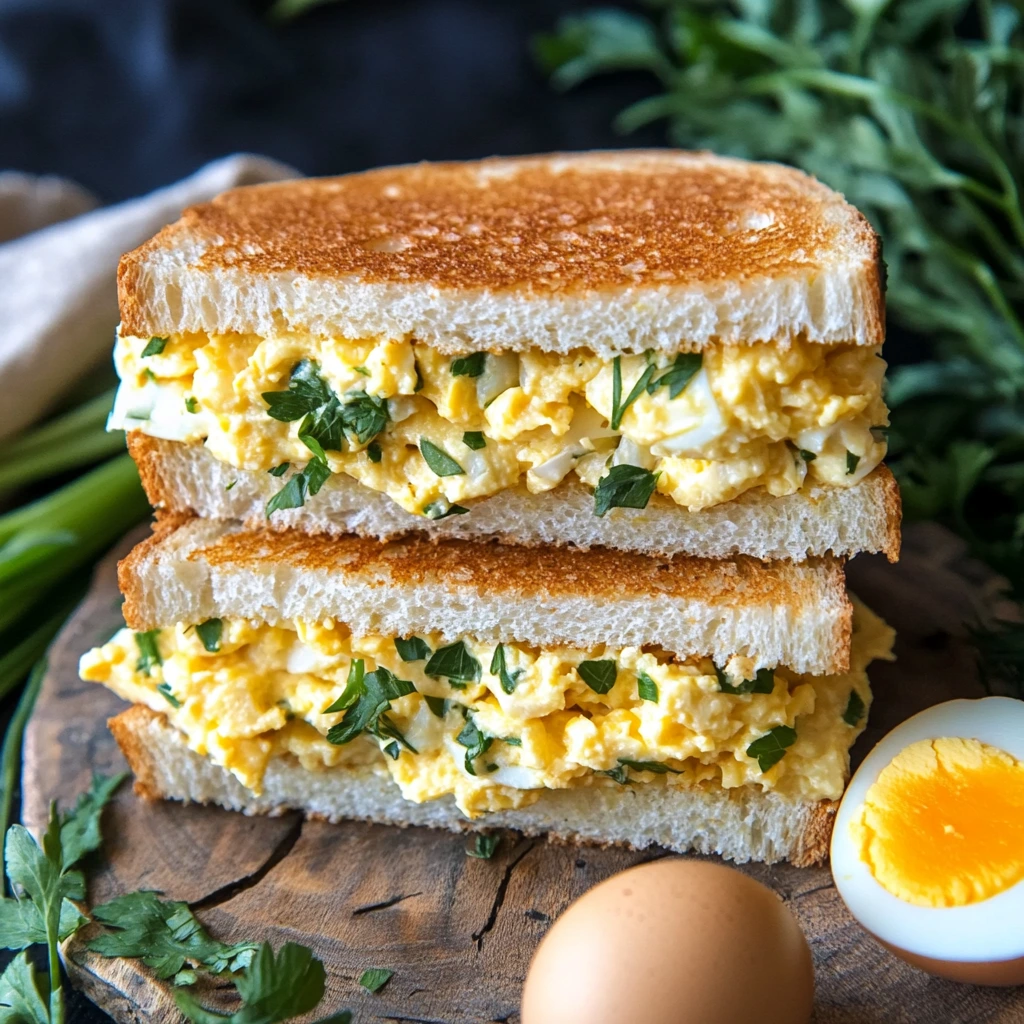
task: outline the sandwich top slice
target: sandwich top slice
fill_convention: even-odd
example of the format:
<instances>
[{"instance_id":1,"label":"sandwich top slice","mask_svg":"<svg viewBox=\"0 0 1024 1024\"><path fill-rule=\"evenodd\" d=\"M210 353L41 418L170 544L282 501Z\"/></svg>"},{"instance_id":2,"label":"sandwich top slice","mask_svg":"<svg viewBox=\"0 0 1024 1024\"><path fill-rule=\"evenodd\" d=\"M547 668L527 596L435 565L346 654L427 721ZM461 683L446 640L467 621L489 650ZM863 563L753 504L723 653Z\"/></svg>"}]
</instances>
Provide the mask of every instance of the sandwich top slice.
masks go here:
<instances>
[{"instance_id":1,"label":"sandwich top slice","mask_svg":"<svg viewBox=\"0 0 1024 1024\"><path fill-rule=\"evenodd\" d=\"M897 554L899 508L892 479L882 470L888 414L882 398L883 309L877 239L860 214L827 188L787 167L667 151L586 154L401 167L342 177L241 188L195 208L123 260L118 274L122 320L115 351L121 385L111 425L136 433L135 450L150 460L149 494L162 508L207 516L221 511L215 490L165 487L182 457L199 477L209 457L224 468L244 519L259 513L301 528L385 537L460 517L459 534L531 539L520 525L532 497L553 512L555 542L577 543L573 519L583 491L594 525L581 539L623 549L660 550L640 511L702 513L749 495L768 506L788 495L809 512L807 537L787 534L792 508L761 536L726 528L694 553L816 554L879 550ZM812 526L821 493L844 492L848 530L836 537ZM659 545L671 554L684 534L700 546L702 530L684 525ZM348 511L359 493L371 505L375 492L390 499L362 516Z\"/></svg>"},{"instance_id":2,"label":"sandwich top slice","mask_svg":"<svg viewBox=\"0 0 1024 1024\"><path fill-rule=\"evenodd\" d=\"M871 697L865 670L870 659L889 656L892 632L865 608L851 608L838 564L827 559L808 564L661 560L604 551L555 551L542 561L523 548L414 540L380 547L362 539L329 540L196 521L164 526L121 565L127 628L82 659L82 677L103 683L137 707L114 722L115 733L148 795L212 801L251 812L296 807L320 815L461 828L498 824L596 841L715 850L738 859L813 859L824 854L825 821L846 783L849 747L863 727Z\"/></svg>"}]
</instances>

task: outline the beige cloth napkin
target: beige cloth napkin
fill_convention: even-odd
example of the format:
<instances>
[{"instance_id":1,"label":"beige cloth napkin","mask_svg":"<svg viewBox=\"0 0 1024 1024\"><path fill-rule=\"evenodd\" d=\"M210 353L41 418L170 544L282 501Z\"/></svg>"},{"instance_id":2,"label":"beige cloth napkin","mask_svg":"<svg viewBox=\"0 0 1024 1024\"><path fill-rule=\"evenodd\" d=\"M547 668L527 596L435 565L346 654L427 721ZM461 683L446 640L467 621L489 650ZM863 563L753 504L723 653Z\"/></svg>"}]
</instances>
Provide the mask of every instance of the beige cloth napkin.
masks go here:
<instances>
[{"instance_id":1,"label":"beige cloth napkin","mask_svg":"<svg viewBox=\"0 0 1024 1024\"><path fill-rule=\"evenodd\" d=\"M110 357L118 317L115 272L120 256L146 240L190 205L207 200L231 187L299 176L297 171L273 160L249 155L234 155L209 164L184 180L137 199L97 210L95 198L75 184L60 179L9 173L0 175L0 438L12 435L47 412L81 376Z\"/></svg>"}]
</instances>

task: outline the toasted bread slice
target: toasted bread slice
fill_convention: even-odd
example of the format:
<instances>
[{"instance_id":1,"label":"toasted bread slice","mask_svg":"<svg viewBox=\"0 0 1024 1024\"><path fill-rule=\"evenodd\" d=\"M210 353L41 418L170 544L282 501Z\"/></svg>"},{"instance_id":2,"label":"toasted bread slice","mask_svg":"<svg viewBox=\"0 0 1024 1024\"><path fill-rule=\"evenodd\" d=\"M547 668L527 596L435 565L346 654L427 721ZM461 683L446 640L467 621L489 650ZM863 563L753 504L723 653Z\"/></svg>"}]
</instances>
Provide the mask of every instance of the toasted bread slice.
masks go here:
<instances>
[{"instance_id":1,"label":"toasted bread slice","mask_svg":"<svg viewBox=\"0 0 1024 1024\"><path fill-rule=\"evenodd\" d=\"M597 548L584 552L558 547L541 552L523 547L450 540L433 543L420 537L386 544L353 536L329 538L269 530L251 531L236 523L167 519L118 566L126 624L138 631L219 617L262 620L271 624L290 619L321 621L328 616L347 625L356 635L404 636L437 631L449 642L464 637L542 645L659 646L682 657L711 656L720 665L736 654L753 659L758 667L786 666L800 673L827 674L848 669L852 614L841 563L830 556L800 564L784 561L766 563L744 556L728 561L683 557L660 559Z\"/></svg>"},{"instance_id":2,"label":"toasted bread slice","mask_svg":"<svg viewBox=\"0 0 1024 1024\"><path fill-rule=\"evenodd\" d=\"M108 723L136 778L135 791L147 799L169 799L216 805L248 814L276 814L298 809L310 817L332 821L355 819L402 826L415 825L462 831L501 827L562 841L641 848L656 844L675 851L718 855L737 862L788 860L801 867L823 861L827 854L836 805L830 801L792 801L749 787L726 790L714 784L686 790L652 783L629 787L598 787L545 791L532 806L466 819L450 797L419 804L405 800L387 773L372 766L344 767L308 772L291 756L271 759L259 797L244 787L231 773L191 751L180 733L161 715L137 704Z\"/></svg>"},{"instance_id":3,"label":"toasted bread slice","mask_svg":"<svg viewBox=\"0 0 1024 1024\"><path fill-rule=\"evenodd\" d=\"M653 555L689 554L718 559L744 553L762 559L800 559L828 554L843 557L862 552L884 552L891 562L899 556L901 511L898 485L884 465L853 487L812 486L778 499L758 490L693 513L656 494L645 509L613 509L603 517L595 516L593 492L582 483L568 482L537 496L520 486L474 503L469 514L434 521L407 512L386 495L369 489L344 474L333 474L317 495L300 508L278 511L269 523L265 515L266 502L281 488L280 480L263 472L240 471L216 459L208 448L154 438L133 430L127 439L150 501L160 514L195 514L205 519L242 520L251 528L297 529L312 534L355 534L385 541L416 532L435 538L495 539L530 547L572 545L584 550L596 546Z\"/></svg>"},{"instance_id":4,"label":"toasted bread slice","mask_svg":"<svg viewBox=\"0 0 1024 1024\"><path fill-rule=\"evenodd\" d=\"M882 344L884 313L878 239L863 216L834 192L795 169L695 153L663 150L584 153L395 167L337 178L304 180L236 189L195 208L120 261L119 290L123 334L143 336L195 331L268 335L284 331L350 339L412 336L445 352L536 349L563 354L583 346L607 358L625 352L696 350L713 342L780 341L800 337L812 342Z\"/></svg>"}]
</instances>

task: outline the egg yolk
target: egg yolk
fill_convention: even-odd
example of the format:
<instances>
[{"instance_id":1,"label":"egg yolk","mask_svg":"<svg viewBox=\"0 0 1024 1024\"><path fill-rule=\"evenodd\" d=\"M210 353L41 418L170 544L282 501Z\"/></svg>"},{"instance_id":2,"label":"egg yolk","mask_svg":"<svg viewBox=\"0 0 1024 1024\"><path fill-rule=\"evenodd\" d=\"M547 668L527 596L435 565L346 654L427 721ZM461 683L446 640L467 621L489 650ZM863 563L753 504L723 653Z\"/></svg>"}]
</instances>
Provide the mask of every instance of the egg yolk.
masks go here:
<instances>
[{"instance_id":1,"label":"egg yolk","mask_svg":"<svg viewBox=\"0 0 1024 1024\"><path fill-rule=\"evenodd\" d=\"M1024 879L1024 764L1002 750L971 738L941 738L917 742L904 749L888 764L871 787L851 828L860 854L879 883L892 894L912 904L929 907L958 907L990 898Z\"/></svg>"}]
</instances>

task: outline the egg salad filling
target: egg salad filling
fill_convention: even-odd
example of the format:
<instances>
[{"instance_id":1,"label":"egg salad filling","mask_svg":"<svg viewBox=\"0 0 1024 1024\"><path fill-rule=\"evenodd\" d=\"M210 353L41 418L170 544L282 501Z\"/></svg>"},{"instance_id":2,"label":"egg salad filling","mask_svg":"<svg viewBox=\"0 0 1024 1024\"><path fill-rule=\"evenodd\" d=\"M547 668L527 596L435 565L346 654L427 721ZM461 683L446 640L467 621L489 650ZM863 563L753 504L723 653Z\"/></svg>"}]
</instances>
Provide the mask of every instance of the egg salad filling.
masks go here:
<instances>
[{"instance_id":1,"label":"egg salad filling","mask_svg":"<svg viewBox=\"0 0 1024 1024\"><path fill-rule=\"evenodd\" d=\"M543 648L460 639L452 644L433 634L408 637L354 636L339 622L286 621L276 626L228 619L141 633L125 629L81 659L81 678L103 683L124 699L164 714L184 734L190 747L230 771L257 794L269 760L290 755L312 772L339 766L372 765L390 775L408 801L420 802L451 795L466 816L531 804L544 789L632 784L753 786L801 799L839 798L846 782L849 747L863 728L871 698L865 667L875 658L891 658L892 631L866 607L856 605L850 671L827 677L800 675L782 667L755 671L751 660L736 656L720 668L709 659L678 660L658 648Z\"/></svg>"},{"instance_id":2,"label":"egg salad filling","mask_svg":"<svg viewBox=\"0 0 1024 1024\"><path fill-rule=\"evenodd\" d=\"M847 344L819 345L800 341L711 346L700 353L680 353L671 359L651 353L604 359L582 349L568 356L533 352L448 356L410 339L353 341L284 334L274 337L186 334L162 338L118 337L114 355L121 382L110 428L139 430L154 437L205 444L216 458L239 469L271 472L281 478L281 490L267 505L267 514L301 505L338 472L388 495L409 512L435 519L469 511L463 504L520 485L537 494L555 487L572 474L595 489L595 515L616 507L644 508L656 491L692 511L719 504L758 486L779 497L812 483L849 486L860 482L885 457L888 414L880 394L885 368L878 349Z\"/></svg>"}]
</instances>

